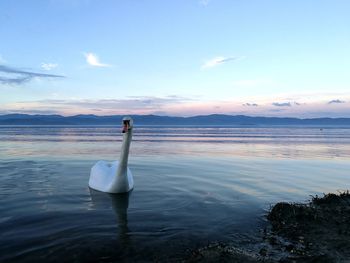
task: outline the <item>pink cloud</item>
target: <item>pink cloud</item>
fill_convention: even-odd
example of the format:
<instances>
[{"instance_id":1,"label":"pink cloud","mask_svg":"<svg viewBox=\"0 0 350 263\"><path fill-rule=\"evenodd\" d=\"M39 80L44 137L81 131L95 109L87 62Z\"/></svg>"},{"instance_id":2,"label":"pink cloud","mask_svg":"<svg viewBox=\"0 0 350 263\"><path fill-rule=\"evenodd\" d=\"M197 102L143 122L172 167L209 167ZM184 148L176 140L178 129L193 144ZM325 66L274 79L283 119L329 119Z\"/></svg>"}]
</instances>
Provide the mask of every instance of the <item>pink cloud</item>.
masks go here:
<instances>
[{"instance_id":1,"label":"pink cloud","mask_svg":"<svg viewBox=\"0 0 350 263\"><path fill-rule=\"evenodd\" d=\"M254 116L272 116L295 117L309 118L310 117L350 117L350 103L345 102L343 103L329 104L329 98L327 97L317 101L306 100L304 101L300 100L296 101L292 97L287 100L283 98L264 99L252 98L237 100L221 100L204 101L194 100L176 96L156 97L148 96L150 97L130 97L123 99L79 100L75 99L65 100L46 100L22 102L12 103L0 106L0 112L45 113L49 114L54 113L65 115L86 114L106 115L121 114L156 114L176 116L188 116L214 114L247 115ZM284 105L288 103L289 107L275 106L278 105ZM349 97L343 97L344 101L349 101Z\"/></svg>"}]
</instances>

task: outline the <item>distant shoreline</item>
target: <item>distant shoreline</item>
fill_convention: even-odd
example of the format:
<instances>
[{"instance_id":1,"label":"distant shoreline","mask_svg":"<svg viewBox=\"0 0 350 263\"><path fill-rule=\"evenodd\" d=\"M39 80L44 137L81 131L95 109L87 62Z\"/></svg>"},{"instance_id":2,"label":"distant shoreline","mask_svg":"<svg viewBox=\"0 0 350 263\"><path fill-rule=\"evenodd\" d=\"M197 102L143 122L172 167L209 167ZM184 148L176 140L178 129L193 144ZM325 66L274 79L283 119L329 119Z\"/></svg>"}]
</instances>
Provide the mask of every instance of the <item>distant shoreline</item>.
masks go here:
<instances>
[{"instance_id":1,"label":"distant shoreline","mask_svg":"<svg viewBox=\"0 0 350 263\"><path fill-rule=\"evenodd\" d=\"M136 125L149 125L153 126L157 125L166 126L245 126L247 127L252 126L316 126L322 127L333 126L350 126L350 118L311 118L305 119L284 117L254 117L242 115L232 115L214 114L212 115L205 115L189 117L179 117L148 115L131 115ZM91 115L78 115L72 116L50 115L9 114L5 115L0 115L0 125L30 125L34 126L43 125L67 126L90 125L96 126L119 125L124 115L101 116Z\"/></svg>"}]
</instances>

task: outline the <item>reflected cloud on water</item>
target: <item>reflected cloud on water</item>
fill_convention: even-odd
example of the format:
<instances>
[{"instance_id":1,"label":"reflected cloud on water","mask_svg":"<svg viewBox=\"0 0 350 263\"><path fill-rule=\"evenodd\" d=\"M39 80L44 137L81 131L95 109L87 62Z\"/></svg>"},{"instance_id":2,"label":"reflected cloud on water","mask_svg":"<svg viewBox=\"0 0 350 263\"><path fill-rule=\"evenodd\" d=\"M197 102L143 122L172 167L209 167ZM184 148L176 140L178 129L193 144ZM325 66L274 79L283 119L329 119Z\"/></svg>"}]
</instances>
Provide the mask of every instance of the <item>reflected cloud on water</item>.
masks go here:
<instances>
[{"instance_id":1,"label":"reflected cloud on water","mask_svg":"<svg viewBox=\"0 0 350 263\"><path fill-rule=\"evenodd\" d=\"M287 127L259 128L215 127L210 128L200 127L151 127L138 127L135 131L131 152L131 156L141 156L148 155L157 156L170 155L231 156L247 158L257 157L270 158L325 159L335 158L350 159L350 128L336 127L322 130L314 127ZM105 159L115 159L121 146L121 137L116 127L27 127L9 126L0 128L0 158L18 157L43 158L47 159L54 158L66 158L93 159L95 155Z\"/></svg>"}]
</instances>

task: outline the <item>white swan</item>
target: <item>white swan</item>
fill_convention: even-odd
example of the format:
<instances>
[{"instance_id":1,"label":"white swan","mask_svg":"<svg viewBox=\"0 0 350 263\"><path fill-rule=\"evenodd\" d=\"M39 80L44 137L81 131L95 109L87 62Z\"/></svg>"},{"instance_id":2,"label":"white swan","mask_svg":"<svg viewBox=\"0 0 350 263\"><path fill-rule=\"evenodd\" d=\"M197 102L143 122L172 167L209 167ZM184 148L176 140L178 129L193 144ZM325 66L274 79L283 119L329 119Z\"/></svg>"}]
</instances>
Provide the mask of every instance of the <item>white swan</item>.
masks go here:
<instances>
[{"instance_id":1,"label":"white swan","mask_svg":"<svg viewBox=\"0 0 350 263\"><path fill-rule=\"evenodd\" d=\"M98 161L91 169L90 177L89 182L89 187L96 190L109 193L123 193L128 192L133 189L134 184L133 181L133 177L131 172L127 166L130 145L131 143L133 127L133 120L129 117L123 117L123 140L121 152L119 161L110 162L102 161Z\"/></svg>"}]
</instances>

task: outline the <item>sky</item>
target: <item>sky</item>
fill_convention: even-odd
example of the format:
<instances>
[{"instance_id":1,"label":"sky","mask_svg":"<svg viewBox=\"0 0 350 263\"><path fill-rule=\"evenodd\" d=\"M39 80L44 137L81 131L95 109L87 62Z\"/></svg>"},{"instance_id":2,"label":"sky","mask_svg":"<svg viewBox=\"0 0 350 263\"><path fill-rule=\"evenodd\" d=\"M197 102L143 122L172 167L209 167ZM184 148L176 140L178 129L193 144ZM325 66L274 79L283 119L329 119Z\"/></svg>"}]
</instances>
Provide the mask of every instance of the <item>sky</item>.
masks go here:
<instances>
[{"instance_id":1,"label":"sky","mask_svg":"<svg viewBox=\"0 0 350 263\"><path fill-rule=\"evenodd\" d=\"M132 0L38 0L34 1L0 0L0 114L16 113L73 115L80 114L110 115L117 114L149 114L179 116L218 114L311 118L316 117L350 117L350 0Z\"/></svg>"}]
</instances>

